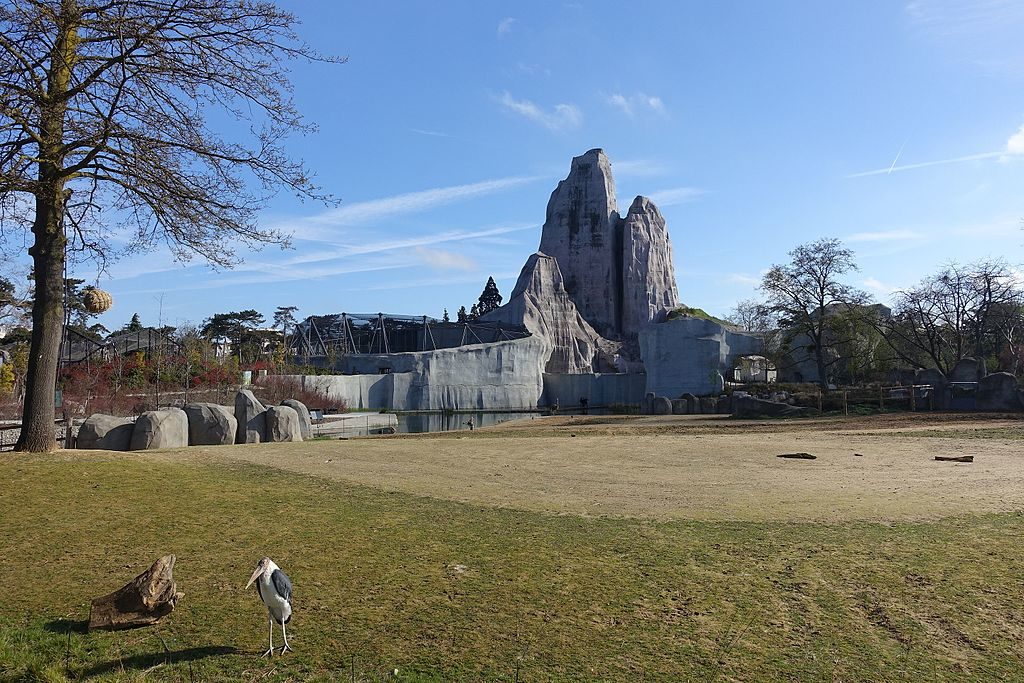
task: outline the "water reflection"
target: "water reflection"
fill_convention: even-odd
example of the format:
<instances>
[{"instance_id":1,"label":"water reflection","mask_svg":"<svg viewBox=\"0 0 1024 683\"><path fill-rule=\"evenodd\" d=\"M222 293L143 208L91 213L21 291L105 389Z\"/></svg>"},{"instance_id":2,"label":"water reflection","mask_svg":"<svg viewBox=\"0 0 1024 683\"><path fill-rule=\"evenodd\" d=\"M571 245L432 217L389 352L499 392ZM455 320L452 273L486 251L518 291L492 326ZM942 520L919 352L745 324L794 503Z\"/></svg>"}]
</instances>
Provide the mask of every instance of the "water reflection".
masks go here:
<instances>
[{"instance_id":1,"label":"water reflection","mask_svg":"<svg viewBox=\"0 0 1024 683\"><path fill-rule=\"evenodd\" d=\"M543 414L539 412L532 412L496 413L492 412L460 413L447 413L439 412L398 414L398 422L397 431L401 433L418 433L465 430L469 430L471 421L474 428L486 427L511 420L533 419Z\"/></svg>"}]
</instances>

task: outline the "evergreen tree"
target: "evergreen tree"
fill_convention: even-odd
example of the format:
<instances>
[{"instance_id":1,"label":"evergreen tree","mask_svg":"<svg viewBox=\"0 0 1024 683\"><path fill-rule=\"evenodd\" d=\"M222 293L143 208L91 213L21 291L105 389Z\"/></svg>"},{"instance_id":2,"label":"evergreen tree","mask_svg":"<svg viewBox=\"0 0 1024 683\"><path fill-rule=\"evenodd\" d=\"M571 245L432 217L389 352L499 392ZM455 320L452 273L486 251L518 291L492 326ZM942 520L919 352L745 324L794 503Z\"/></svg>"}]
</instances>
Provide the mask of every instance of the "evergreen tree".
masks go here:
<instances>
[{"instance_id":1,"label":"evergreen tree","mask_svg":"<svg viewBox=\"0 0 1024 683\"><path fill-rule=\"evenodd\" d=\"M450 321L449 312L448 314L447 308L444 308L443 312L442 321L444 323L449 323Z\"/></svg>"},{"instance_id":2,"label":"evergreen tree","mask_svg":"<svg viewBox=\"0 0 1024 683\"><path fill-rule=\"evenodd\" d=\"M497 287L493 277L489 277L483 291L479 297L478 303L475 307L477 311L477 315L482 316L496 309L501 305L503 298Z\"/></svg>"},{"instance_id":3,"label":"evergreen tree","mask_svg":"<svg viewBox=\"0 0 1024 683\"><path fill-rule=\"evenodd\" d=\"M464 305L462 305L457 313L457 323L464 323L468 322L468 314Z\"/></svg>"},{"instance_id":4,"label":"evergreen tree","mask_svg":"<svg viewBox=\"0 0 1024 683\"><path fill-rule=\"evenodd\" d=\"M140 318L138 313L134 313L129 323L124 326L121 331L128 332L137 332L143 329Z\"/></svg>"}]
</instances>

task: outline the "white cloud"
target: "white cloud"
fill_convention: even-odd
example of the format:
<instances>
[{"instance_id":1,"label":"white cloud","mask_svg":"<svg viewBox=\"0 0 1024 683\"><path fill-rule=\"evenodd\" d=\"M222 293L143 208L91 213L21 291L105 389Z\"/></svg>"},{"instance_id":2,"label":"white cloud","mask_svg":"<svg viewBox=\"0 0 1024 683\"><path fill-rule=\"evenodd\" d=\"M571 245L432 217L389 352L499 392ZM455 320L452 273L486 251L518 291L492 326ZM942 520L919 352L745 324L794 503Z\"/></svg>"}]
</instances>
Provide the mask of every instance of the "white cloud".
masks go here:
<instances>
[{"instance_id":1,"label":"white cloud","mask_svg":"<svg viewBox=\"0 0 1024 683\"><path fill-rule=\"evenodd\" d=\"M678 187L661 190L648 195L659 207L670 206L694 201L701 196L708 193L704 189L693 187Z\"/></svg>"},{"instance_id":2,"label":"white cloud","mask_svg":"<svg viewBox=\"0 0 1024 683\"><path fill-rule=\"evenodd\" d=\"M453 138L454 136L449 134L437 131L422 129L414 128L410 128L409 131L420 135L438 137Z\"/></svg>"},{"instance_id":3,"label":"white cloud","mask_svg":"<svg viewBox=\"0 0 1024 683\"><path fill-rule=\"evenodd\" d=\"M888 231L863 232L855 233L846 237L844 241L851 242L886 242L910 240L918 239L922 237L921 233L908 230L894 230Z\"/></svg>"},{"instance_id":4,"label":"white cloud","mask_svg":"<svg viewBox=\"0 0 1024 683\"><path fill-rule=\"evenodd\" d=\"M432 249L424 246L417 246L414 251L420 259L426 264L431 267L438 270L450 270L473 271L477 270L477 264L471 259L463 255L454 252L436 249Z\"/></svg>"},{"instance_id":5,"label":"white cloud","mask_svg":"<svg viewBox=\"0 0 1024 683\"><path fill-rule=\"evenodd\" d=\"M513 17L504 17L499 23L497 28L497 32L498 36L502 36L507 34L511 31L514 24L517 20Z\"/></svg>"},{"instance_id":6,"label":"white cloud","mask_svg":"<svg viewBox=\"0 0 1024 683\"><path fill-rule=\"evenodd\" d=\"M1004 156L1000 159L1005 161L1014 156L1024 155L1024 124L1007 141Z\"/></svg>"},{"instance_id":7,"label":"white cloud","mask_svg":"<svg viewBox=\"0 0 1024 683\"><path fill-rule=\"evenodd\" d=\"M761 285L761 278L742 273L730 273L727 277L727 281L746 285L757 286Z\"/></svg>"},{"instance_id":8,"label":"white cloud","mask_svg":"<svg viewBox=\"0 0 1024 683\"><path fill-rule=\"evenodd\" d=\"M612 169L615 176L620 177L649 177L665 175L669 172L667 166L660 162L646 159L637 159L635 160L612 161Z\"/></svg>"},{"instance_id":9,"label":"white cloud","mask_svg":"<svg viewBox=\"0 0 1024 683\"><path fill-rule=\"evenodd\" d=\"M870 292L881 297L886 297L895 292L897 288L886 284L873 277L867 277L861 282L862 286Z\"/></svg>"},{"instance_id":10,"label":"white cloud","mask_svg":"<svg viewBox=\"0 0 1024 683\"><path fill-rule=\"evenodd\" d=\"M629 96L627 96L617 93L605 96L606 102L632 118L642 111L651 111L661 115L667 115L667 111L661 98L656 96L652 96L639 92Z\"/></svg>"},{"instance_id":11,"label":"white cloud","mask_svg":"<svg viewBox=\"0 0 1024 683\"><path fill-rule=\"evenodd\" d=\"M294 234L295 239L319 241L336 239L338 228L357 226L366 228L379 223L382 219L395 216L421 212L458 202L507 190L539 180L544 176L514 176L461 185L430 189L344 205L312 216L277 221L273 228Z\"/></svg>"},{"instance_id":12,"label":"white cloud","mask_svg":"<svg viewBox=\"0 0 1024 683\"><path fill-rule=\"evenodd\" d=\"M582 123L582 113L579 108L571 104L556 104L552 111L545 111L530 100L516 100L507 90L498 100L507 110L540 124L549 129L555 131L576 128Z\"/></svg>"}]
</instances>

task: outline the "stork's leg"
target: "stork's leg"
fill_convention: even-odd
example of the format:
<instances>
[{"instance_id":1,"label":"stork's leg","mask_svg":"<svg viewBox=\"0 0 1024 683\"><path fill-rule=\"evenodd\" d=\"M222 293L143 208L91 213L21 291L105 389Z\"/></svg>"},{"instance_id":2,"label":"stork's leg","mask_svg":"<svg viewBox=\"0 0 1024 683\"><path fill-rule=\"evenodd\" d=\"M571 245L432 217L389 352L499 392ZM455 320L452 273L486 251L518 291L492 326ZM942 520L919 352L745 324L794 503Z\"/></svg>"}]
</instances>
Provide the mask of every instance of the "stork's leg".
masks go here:
<instances>
[{"instance_id":1,"label":"stork's leg","mask_svg":"<svg viewBox=\"0 0 1024 683\"><path fill-rule=\"evenodd\" d=\"M265 652L263 652L263 656L273 656L273 617L268 615L266 620L270 627L270 648Z\"/></svg>"},{"instance_id":2,"label":"stork's leg","mask_svg":"<svg viewBox=\"0 0 1024 683\"><path fill-rule=\"evenodd\" d=\"M286 625L282 622L282 628L284 639L284 645L281 649L282 656L285 651L292 651L292 649L288 643L287 638L286 629Z\"/></svg>"}]
</instances>

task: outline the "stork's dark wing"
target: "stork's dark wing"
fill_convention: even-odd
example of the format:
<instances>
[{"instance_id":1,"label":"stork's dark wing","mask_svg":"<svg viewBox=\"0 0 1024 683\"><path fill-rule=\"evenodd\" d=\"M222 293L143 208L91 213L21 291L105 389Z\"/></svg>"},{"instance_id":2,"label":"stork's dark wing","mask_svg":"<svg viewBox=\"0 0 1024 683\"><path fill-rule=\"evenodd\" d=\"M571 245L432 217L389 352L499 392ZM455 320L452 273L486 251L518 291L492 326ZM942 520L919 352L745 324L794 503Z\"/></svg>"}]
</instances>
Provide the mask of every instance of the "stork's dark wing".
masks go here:
<instances>
[{"instance_id":1,"label":"stork's dark wing","mask_svg":"<svg viewBox=\"0 0 1024 683\"><path fill-rule=\"evenodd\" d=\"M286 574L279 569L275 569L271 575L271 580L275 588L276 592L286 600L290 601L292 593L292 585L290 580Z\"/></svg>"}]
</instances>

